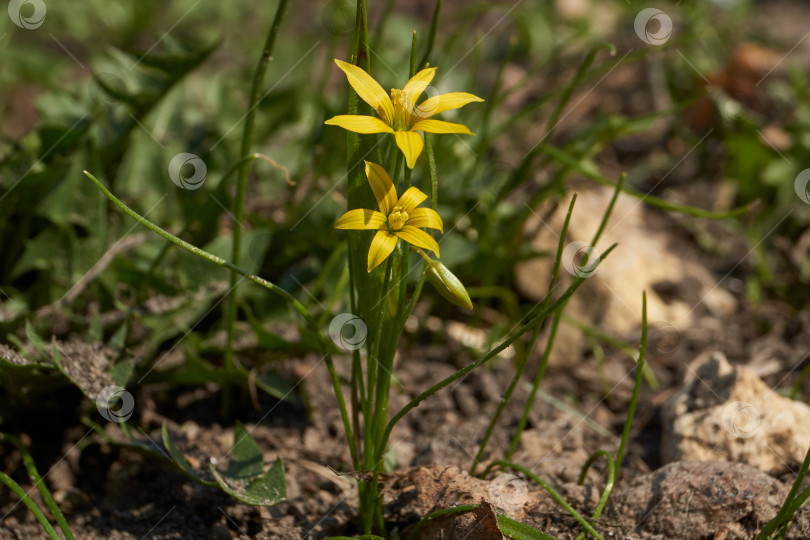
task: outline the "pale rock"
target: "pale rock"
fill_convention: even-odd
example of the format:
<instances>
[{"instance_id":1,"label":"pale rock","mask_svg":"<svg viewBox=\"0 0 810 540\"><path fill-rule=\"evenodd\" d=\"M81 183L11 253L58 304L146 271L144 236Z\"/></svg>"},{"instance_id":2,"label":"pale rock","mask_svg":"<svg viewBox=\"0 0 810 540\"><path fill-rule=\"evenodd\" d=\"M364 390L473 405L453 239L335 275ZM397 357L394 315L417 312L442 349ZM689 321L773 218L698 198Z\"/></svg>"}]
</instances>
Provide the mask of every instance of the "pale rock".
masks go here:
<instances>
[{"instance_id":1,"label":"pale rock","mask_svg":"<svg viewBox=\"0 0 810 540\"><path fill-rule=\"evenodd\" d=\"M600 254L615 242L618 247L604 259L568 303L566 313L579 321L614 335L626 335L639 327L641 320L642 291L647 291L647 309L649 322L663 322L678 329L690 327L696 306L679 298L661 298L653 286L663 283L678 284L694 293L714 316L727 316L737 310L737 297L717 285L717 280L708 269L683 257L673 248L669 231L652 229L644 218L642 201L622 193L618 197L612 215L596 248ZM614 190L601 187L579 193L567 233L566 246L572 242L590 242L598 228ZM547 206L538 208L527 222L524 231L528 234L536 230L530 246L536 251L554 254L570 200L570 196L550 212ZM515 274L518 290L529 299L539 300L546 294L554 257L538 257L517 265ZM552 364L568 363L579 357L585 341L577 330L559 335L550 360ZM572 274L561 266L558 293L571 282Z\"/></svg>"},{"instance_id":2,"label":"pale rock","mask_svg":"<svg viewBox=\"0 0 810 540\"><path fill-rule=\"evenodd\" d=\"M683 389L673 396L662 409L662 460L666 463L677 461L734 461L748 464L768 473L777 474L801 462L810 446L810 408L806 404L783 397L776 393L751 370L742 366L731 366L722 353L717 352L697 358L688 368Z\"/></svg>"}]
</instances>

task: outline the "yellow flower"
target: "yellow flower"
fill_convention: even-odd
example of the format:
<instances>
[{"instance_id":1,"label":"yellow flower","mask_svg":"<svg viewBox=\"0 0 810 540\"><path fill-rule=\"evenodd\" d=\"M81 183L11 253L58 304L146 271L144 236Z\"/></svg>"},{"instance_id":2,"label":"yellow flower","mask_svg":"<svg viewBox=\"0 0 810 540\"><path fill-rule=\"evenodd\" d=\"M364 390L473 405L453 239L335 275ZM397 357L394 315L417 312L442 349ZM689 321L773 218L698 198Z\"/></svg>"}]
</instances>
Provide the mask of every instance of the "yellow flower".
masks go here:
<instances>
[{"instance_id":1,"label":"yellow flower","mask_svg":"<svg viewBox=\"0 0 810 540\"><path fill-rule=\"evenodd\" d=\"M367 264L369 273L387 258L395 248L397 241L401 239L415 246L430 250L439 255L439 247L436 241L419 227L436 229L443 231L442 221L438 213L429 208L417 208L428 196L415 187L410 187L398 200L394 185L388 173L379 165L366 161L365 171L380 210L357 209L346 212L336 223L337 229L364 230L377 230L370 247Z\"/></svg>"},{"instance_id":2,"label":"yellow flower","mask_svg":"<svg viewBox=\"0 0 810 540\"><path fill-rule=\"evenodd\" d=\"M360 67L335 59L336 64L344 71L350 84L361 99L375 109L379 117L356 115L338 115L326 121L327 125L336 125L353 132L366 134L375 133L393 133L398 146L405 156L408 168L413 168L423 148L423 139L416 131L431 133L459 133L473 135L465 125L438 120L429 119L435 115L448 110L457 109L472 102L480 102L484 100L472 94L461 92L455 92L429 97L416 107L416 101L432 80L436 71L435 67L423 69L410 79L402 89L392 89L389 97L378 83Z\"/></svg>"}]
</instances>

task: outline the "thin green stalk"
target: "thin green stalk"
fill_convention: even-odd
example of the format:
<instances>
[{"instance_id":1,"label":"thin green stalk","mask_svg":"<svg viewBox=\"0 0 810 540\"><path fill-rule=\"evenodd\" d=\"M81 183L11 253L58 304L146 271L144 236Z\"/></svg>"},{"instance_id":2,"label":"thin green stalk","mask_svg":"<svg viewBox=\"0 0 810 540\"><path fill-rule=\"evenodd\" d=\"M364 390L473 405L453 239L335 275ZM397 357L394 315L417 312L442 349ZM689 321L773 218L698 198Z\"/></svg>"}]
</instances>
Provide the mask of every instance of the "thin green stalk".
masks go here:
<instances>
[{"instance_id":1,"label":"thin green stalk","mask_svg":"<svg viewBox=\"0 0 810 540\"><path fill-rule=\"evenodd\" d=\"M729 211L717 212L670 202L655 196L641 192L629 187L623 187L622 191L650 205L666 210L673 211L692 216L710 219L724 219L736 217L746 213L759 204L758 200L740 206ZM570 167L577 172L601 184L616 188L616 183L608 178L603 176L592 167L562 150L549 145L545 150L545 154Z\"/></svg>"},{"instance_id":2,"label":"thin green stalk","mask_svg":"<svg viewBox=\"0 0 810 540\"><path fill-rule=\"evenodd\" d=\"M578 485L583 485L587 472L592 464L600 457L604 457L608 467L608 473L605 487L595 510L592 516L594 523L599 518L615 485L617 474L617 466L612 455L605 450L598 450L591 455L582 467L578 481ZM576 539L581 540L585 536L583 532Z\"/></svg>"},{"instance_id":3,"label":"thin green stalk","mask_svg":"<svg viewBox=\"0 0 810 540\"><path fill-rule=\"evenodd\" d=\"M790 399L796 399L798 395L804 381L810 374L810 363L808 363L801 371L794 384L789 395Z\"/></svg>"},{"instance_id":4,"label":"thin green stalk","mask_svg":"<svg viewBox=\"0 0 810 540\"><path fill-rule=\"evenodd\" d=\"M264 154L258 153L254 153L250 155L242 158L233 164L228 168L214 187L216 189L221 185L233 174L243 166L249 162L259 159L266 161L276 166L276 162ZM174 244L168 241L163 247L156 257L152 261L142 281L143 283L147 283L169 251ZM136 293L136 300L134 305L140 303L146 291L146 287L140 287ZM178 234L179 237L186 233L190 227L190 223L186 223Z\"/></svg>"},{"instance_id":5,"label":"thin green stalk","mask_svg":"<svg viewBox=\"0 0 810 540\"><path fill-rule=\"evenodd\" d=\"M273 50L288 0L279 0L273 23L270 29L254 74L246 118L241 143L240 156L248 156L252 144L256 111L266 71L272 56ZM243 164L239 171L236 194L234 200L234 222L231 260L238 266L242 237L242 227L245 217L245 204L248 176L248 169ZM231 273L229 282L230 290L226 312L226 320L227 336L225 356L225 364L227 369L232 370L234 366L233 344L234 340L234 328L237 310L237 290L238 282L236 273Z\"/></svg>"},{"instance_id":6,"label":"thin green stalk","mask_svg":"<svg viewBox=\"0 0 810 540\"><path fill-rule=\"evenodd\" d=\"M605 42L595 45L579 66L573 79L563 92L557 105L548 122L549 128L543 139L526 154L507 184L507 191L518 185L525 179L532 169L532 164L536 156L543 152L553 136L562 113L570 100L574 91L578 86L595 59L596 55L604 48L608 48L613 56L617 50L612 44Z\"/></svg>"},{"instance_id":7,"label":"thin green stalk","mask_svg":"<svg viewBox=\"0 0 810 540\"><path fill-rule=\"evenodd\" d=\"M524 406L524 409L511 441L509 449L506 454L507 460L511 458L517 450L520 442L520 438L528 422L528 418L546 370L559 325L560 318L566 305L562 305L560 309L556 312L554 316L544 352L528 398Z\"/></svg>"},{"instance_id":8,"label":"thin green stalk","mask_svg":"<svg viewBox=\"0 0 810 540\"><path fill-rule=\"evenodd\" d=\"M381 345L385 315L385 306L388 300L389 290L393 265L393 256L389 256L387 260L384 282L377 312L377 323L372 355L368 358L368 389L369 401L373 401L374 405L373 415L370 424L366 426L367 430L371 431L373 443L377 442L377 432L378 417L383 400L387 398L387 392L383 393L387 385L384 381L390 381L390 373L378 373L377 367L380 362ZM369 449L370 455L374 456L375 443Z\"/></svg>"},{"instance_id":9,"label":"thin green stalk","mask_svg":"<svg viewBox=\"0 0 810 540\"><path fill-rule=\"evenodd\" d=\"M14 493L18 496L34 515L49 536L53 540L61 540L56 532L43 513L36 504L19 485L8 475L0 470L0 481L4 484Z\"/></svg>"},{"instance_id":10,"label":"thin green stalk","mask_svg":"<svg viewBox=\"0 0 810 540\"><path fill-rule=\"evenodd\" d=\"M635 360L638 354L638 349L629 343L600 331L593 327L579 321L568 315L563 315L563 322L583 333L586 337L595 339L617 349L622 350Z\"/></svg>"},{"instance_id":11,"label":"thin green stalk","mask_svg":"<svg viewBox=\"0 0 810 540\"><path fill-rule=\"evenodd\" d=\"M633 392L628 407L627 417L623 428L621 442L615 458L617 473L621 465L628 439L639 394L643 376L646 354L648 329L647 316L647 303L646 290L642 295L642 329L641 342L636 369L636 374Z\"/></svg>"},{"instance_id":12,"label":"thin green stalk","mask_svg":"<svg viewBox=\"0 0 810 540\"><path fill-rule=\"evenodd\" d=\"M506 66L510 63L515 49L518 42L516 36L512 36L507 49L499 64L495 79L495 83L491 92L487 99L485 100L480 127L476 130L478 143L475 148L475 159L464 176L462 182L462 193L467 193L469 184L474 176L481 171L481 164L486 154L486 150L490 143L490 129L492 113L496 104L503 85L503 77Z\"/></svg>"},{"instance_id":13,"label":"thin green stalk","mask_svg":"<svg viewBox=\"0 0 810 540\"><path fill-rule=\"evenodd\" d=\"M515 373L506 392L502 397L495 413L488 426L469 471L469 475L475 475L475 471L483 456L490 437L513 393L525 370L528 359L533 349L541 329L539 325L534 330L527 346L522 353Z\"/></svg>"},{"instance_id":14,"label":"thin green stalk","mask_svg":"<svg viewBox=\"0 0 810 540\"><path fill-rule=\"evenodd\" d=\"M553 312L569 299L587 278L577 277L572 282L568 289L553 303L549 305L530 310L527 316L530 320L498 345L487 353L450 376L435 384L415 397L398 412L388 423L383 439L386 443L395 424L411 410L423 401L437 392L483 364L494 357L526 333L545 320L549 314ZM603 260L615 249L616 243L606 250L601 259Z\"/></svg>"},{"instance_id":15,"label":"thin green stalk","mask_svg":"<svg viewBox=\"0 0 810 540\"><path fill-rule=\"evenodd\" d=\"M552 496L553 499L559 504L573 517L574 517L587 532L599 540L604 540L602 536L593 527L590 522L572 507L565 500L552 486L523 466L508 461L496 460L488 466L484 473L485 476L493 467L497 466L506 467L521 472L539 485Z\"/></svg>"},{"instance_id":16,"label":"thin green stalk","mask_svg":"<svg viewBox=\"0 0 810 540\"><path fill-rule=\"evenodd\" d=\"M604 214L600 223L600 224L591 241L591 246L595 246L598 242L603 232L612 213L619 195L622 190L627 175L623 173L616 184L614 190L612 197Z\"/></svg>"},{"instance_id":17,"label":"thin green stalk","mask_svg":"<svg viewBox=\"0 0 810 540\"><path fill-rule=\"evenodd\" d=\"M375 32L372 39L373 47L377 50L380 46L380 42L384 33L391 12L394 6L395 0L387 0L382 13L375 27Z\"/></svg>"},{"instance_id":18,"label":"thin green stalk","mask_svg":"<svg viewBox=\"0 0 810 540\"><path fill-rule=\"evenodd\" d=\"M786 528L795 513L810 495L810 487L806 488L798 497L796 496L810 468L810 450L809 448L790 491L776 516L764 526L756 537L756 540L767 540L779 529Z\"/></svg>"},{"instance_id":19,"label":"thin green stalk","mask_svg":"<svg viewBox=\"0 0 810 540\"><path fill-rule=\"evenodd\" d=\"M437 169L434 151L431 138L429 134L425 132L425 148L429 166L428 169L429 172L431 208L436 211L438 194L437 193ZM412 297L407 307L402 314L400 321L400 328L404 328L405 323L410 316L421 294L426 277L427 261L423 261L419 278ZM433 234L432 230L429 234Z\"/></svg>"},{"instance_id":20,"label":"thin green stalk","mask_svg":"<svg viewBox=\"0 0 810 540\"><path fill-rule=\"evenodd\" d=\"M436 210L438 197L437 188L438 183L437 178L437 169L434 151L432 143L432 138L430 134L425 133L425 148L428 160L429 168L429 176L431 191L431 209Z\"/></svg>"},{"instance_id":21,"label":"thin green stalk","mask_svg":"<svg viewBox=\"0 0 810 540\"><path fill-rule=\"evenodd\" d=\"M412 45L410 58L409 71L409 78L414 76L416 72L416 59L417 37L417 33L414 29L412 36Z\"/></svg>"},{"instance_id":22,"label":"thin green stalk","mask_svg":"<svg viewBox=\"0 0 810 540\"><path fill-rule=\"evenodd\" d=\"M351 391L352 412L353 424L353 432L356 448L360 448L360 435L361 431L360 416L360 410L362 409L365 415L366 400L365 391L362 376L362 365L359 348L355 348L352 352ZM350 306L352 314L357 314L357 303L355 285L356 283L353 275L354 269L351 261L352 253L350 248L347 253L350 282ZM353 464L356 470L360 468L360 461L359 456L356 456L356 460Z\"/></svg>"},{"instance_id":23,"label":"thin green stalk","mask_svg":"<svg viewBox=\"0 0 810 540\"><path fill-rule=\"evenodd\" d=\"M37 489L45 503L55 518L66 540L74 540L73 534L64 516L44 482L37 469L32 456L28 450L17 437L9 434L0 433L0 442L10 442L18 451L28 472L29 478Z\"/></svg>"},{"instance_id":24,"label":"thin green stalk","mask_svg":"<svg viewBox=\"0 0 810 540\"><path fill-rule=\"evenodd\" d=\"M419 534L421 530L428 522L437 518L449 515L469 512L479 508L480 505L476 504L470 504L466 505L459 505L435 511L427 515L418 521L405 540L416 540L420 538Z\"/></svg>"},{"instance_id":25,"label":"thin green stalk","mask_svg":"<svg viewBox=\"0 0 810 540\"><path fill-rule=\"evenodd\" d=\"M146 227L167 240L200 257L229 270L255 283L264 287L282 298L300 314L318 341L325 359L346 432L347 441L354 456L356 454L351 426L343 394L334 366L329 346L319 329L317 323L305 307L294 297L282 288L269 281L254 275L229 261L203 250L173 235L131 209L116 197L97 179L87 171L82 172L100 189L108 199L125 213Z\"/></svg>"},{"instance_id":26,"label":"thin green stalk","mask_svg":"<svg viewBox=\"0 0 810 540\"><path fill-rule=\"evenodd\" d=\"M378 440L375 429L377 422L378 409L382 391L379 380L391 375L378 373L378 366L384 319L384 309L390 281L393 261L393 257L389 256L386 263L385 276L380 298L377 304L375 316L377 323L374 329L374 337L368 349L367 366L367 395L366 406L364 410L364 426L363 430L364 448L363 460L365 472L371 473L371 481L363 482L364 490L361 494L360 515L362 532L370 533L380 511L379 506L378 464L376 446Z\"/></svg>"},{"instance_id":27,"label":"thin green stalk","mask_svg":"<svg viewBox=\"0 0 810 540\"><path fill-rule=\"evenodd\" d=\"M507 456L508 460L517 449L521 435L528 421L528 417L546 369L555 338L560 318L564 309L565 303L555 315L542 359L533 383L530 394L524 406L523 413L511 441ZM567 232L578 195L574 193L570 202L562 227L559 238L551 277L544 300L542 305L547 306L553 291L557 284Z\"/></svg>"},{"instance_id":28,"label":"thin green stalk","mask_svg":"<svg viewBox=\"0 0 810 540\"><path fill-rule=\"evenodd\" d=\"M442 0L437 0L431 22L431 25L428 36L427 47L422 59L419 64L419 68L422 69L428 66L429 59L433 49L437 32L439 20L439 17L442 5Z\"/></svg>"},{"instance_id":29,"label":"thin green stalk","mask_svg":"<svg viewBox=\"0 0 810 540\"><path fill-rule=\"evenodd\" d=\"M631 427L643 377L643 369L645 361L647 342L647 311L646 290L642 296L642 331L641 342L636 369L635 383L625 422L619 447L615 458L605 451L600 450L591 455L582 468L578 482L581 486L584 481L587 471L594 461L601 456L605 457L608 465L608 477L602 495L592 518L594 522L600 517L606 503L614 488L629 437ZM581 540L585 537L584 533L577 537L577 540Z\"/></svg>"}]
</instances>

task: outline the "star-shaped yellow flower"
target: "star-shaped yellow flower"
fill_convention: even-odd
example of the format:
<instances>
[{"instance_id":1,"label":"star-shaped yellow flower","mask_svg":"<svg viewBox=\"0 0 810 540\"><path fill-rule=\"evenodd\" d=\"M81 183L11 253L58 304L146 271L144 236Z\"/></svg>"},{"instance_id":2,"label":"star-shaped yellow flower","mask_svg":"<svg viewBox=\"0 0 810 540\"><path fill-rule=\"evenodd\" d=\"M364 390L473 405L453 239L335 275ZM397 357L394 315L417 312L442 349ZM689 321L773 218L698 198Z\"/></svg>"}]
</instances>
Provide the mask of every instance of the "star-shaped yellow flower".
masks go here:
<instances>
[{"instance_id":1,"label":"star-shaped yellow flower","mask_svg":"<svg viewBox=\"0 0 810 540\"><path fill-rule=\"evenodd\" d=\"M443 231L442 221L438 213L429 208L417 208L428 196L416 187L410 187L401 197L397 198L396 190L388 173L379 165L366 161L365 171L380 210L358 209L348 211L338 220L335 226L339 229L362 230L377 230L370 247L367 264L369 273L390 255L399 238L418 247L430 250L439 255L439 247L436 241L419 227L436 229Z\"/></svg>"},{"instance_id":2,"label":"star-shaped yellow flower","mask_svg":"<svg viewBox=\"0 0 810 540\"><path fill-rule=\"evenodd\" d=\"M436 67L423 69L411 78L402 89L392 89L390 97L374 79L360 67L335 59L336 64L343 70L358 96L375 109L379 117L356 115L338 115L326 121L327 125L336 125L353 132L366 134L375 133L393 133L397 144L405 156L408 168L413 168L423 148L423 139L416 131L431 133L451 133L472 134L466 126L445 121L429 119L435 115L448 110L457 109L472 102L480 102L484 100L472 94L463 92L455 92L429 97L416 107L416 101L434 78Z\"/></svg>"}]
</instances>

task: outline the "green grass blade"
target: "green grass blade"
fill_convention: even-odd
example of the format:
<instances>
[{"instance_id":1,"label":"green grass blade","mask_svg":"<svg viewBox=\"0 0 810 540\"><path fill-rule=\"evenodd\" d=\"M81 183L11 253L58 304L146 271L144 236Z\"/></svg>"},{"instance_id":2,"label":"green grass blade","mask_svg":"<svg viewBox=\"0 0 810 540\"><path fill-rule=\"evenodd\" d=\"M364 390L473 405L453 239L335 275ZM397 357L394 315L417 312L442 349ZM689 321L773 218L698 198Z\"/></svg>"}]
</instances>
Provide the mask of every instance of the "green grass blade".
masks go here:
<instances>
[{"instance_id":1,"label":"green grass blade","mask_svg":"<svg viewBox=\"0 0 810 540\"><path fill-rule=\"evenodd\" d=\"M9 434L0 433L0 442L10 442L17 449L21 456L28 473L30 479L37 489L46 505L52 513L64 535L66 540L74 540L74 537L64 516L44 482L37 469L32 456L28 450L17 437Z\"/></svg>"}]
</instances>

